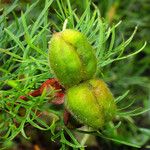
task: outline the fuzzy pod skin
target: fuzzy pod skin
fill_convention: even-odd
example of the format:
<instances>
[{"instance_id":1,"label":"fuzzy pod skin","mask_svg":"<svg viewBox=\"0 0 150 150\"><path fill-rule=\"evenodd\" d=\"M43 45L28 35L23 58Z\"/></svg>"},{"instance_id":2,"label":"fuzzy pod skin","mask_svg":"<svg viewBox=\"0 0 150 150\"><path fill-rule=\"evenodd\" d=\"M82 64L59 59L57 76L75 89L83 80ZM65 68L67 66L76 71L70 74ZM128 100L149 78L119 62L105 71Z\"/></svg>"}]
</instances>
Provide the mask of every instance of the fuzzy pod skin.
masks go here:
<instances>
[{"instance_id":1,"label":"fuzzy pod skin","mask_svg":"<svg viewBox=\"0 0 150 150\"><path fill-rule=\"evenodd\" d=\"M54 34L50 42L49 53L49 59L50 65L53 71L58 79L65 88L68 88L77 84L81 82L89 79L93 77L96 71L97 67L97 60L92 47L89 43L86 37L81 33L75 30L70 29L66 29L66 30Z\"/></svg>"},{"instance_id":2,"label":"fuzzy pod skin","mask_svg":"<svg viewBox=\"0 0 150 150\"><path fill-rule=\"evenodd\" d=\"M99 79L92 79L88 81L80 84L76 86L69 88L66 93L65 100L65 106L68 111L79 121L84 124L94 128L97 129L98 129L102 127L115 116L116 110L116 106L113 95L105 83L105 82Z\"/></svg>"}]
</instances>

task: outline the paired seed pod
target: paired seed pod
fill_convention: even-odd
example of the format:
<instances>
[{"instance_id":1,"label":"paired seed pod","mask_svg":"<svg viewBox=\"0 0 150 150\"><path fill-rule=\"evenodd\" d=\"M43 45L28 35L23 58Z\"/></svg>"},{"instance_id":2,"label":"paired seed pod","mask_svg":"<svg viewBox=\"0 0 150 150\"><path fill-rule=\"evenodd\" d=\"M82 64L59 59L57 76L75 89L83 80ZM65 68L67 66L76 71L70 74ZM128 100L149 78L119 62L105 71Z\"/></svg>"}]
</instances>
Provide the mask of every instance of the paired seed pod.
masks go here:
<instances>
[{"instance_id":1,"label":"paired seed pod","mask_svg":"<svg viewBox=\"0 0 150 150\"><path fill-rule=\"evenodd\" d=\"M92 79L88 81L80 84L76 86L69 88L66 93L65 101L65 105L68 110L78 121L94 128L97 129L101 128L102 126L113 118L116 112L116 105L114 101L114 98L111 92L107 86L102 80L96 79Z\"/></svg>"},{"instance_id":2,"label":"paired seed pod","mask_svg":"<svg viewBox=\"0 0 150 150\"><path fill-rule=\"evenodd\" d=\"M49 53L49 59L50 65L56 76L61 83L66 88L68 88L78 84L82 81L85 81L92 78L96 71L97 67L97 60L95 54L94 56L94 51L92 47L89 43L86 37L81 33L77 31L69 29L64 30L64 31L57 33L54 34L50 42Z\"/></svg>"},{"instance_id":3,"label":"paired seed pod","mask_svg":"<svg viewBox=\"0 0 150 150\"><path fill-rule=\"evenodd\" d=\"M49 60L51 68L62 85L67 89L65 99L65 107L76 119L82 123L92 127L98 129L105 125L109 121L113 118L116 112L116 105L114 101L114 98L111 92L107 86L102 80L96 79L91 79L93 78L97 68L97 60L92 47L89 43L86 37L81 33L77 31L69 29L54 34L50 42L49 53Z\"/></svg>"}]
</instances>

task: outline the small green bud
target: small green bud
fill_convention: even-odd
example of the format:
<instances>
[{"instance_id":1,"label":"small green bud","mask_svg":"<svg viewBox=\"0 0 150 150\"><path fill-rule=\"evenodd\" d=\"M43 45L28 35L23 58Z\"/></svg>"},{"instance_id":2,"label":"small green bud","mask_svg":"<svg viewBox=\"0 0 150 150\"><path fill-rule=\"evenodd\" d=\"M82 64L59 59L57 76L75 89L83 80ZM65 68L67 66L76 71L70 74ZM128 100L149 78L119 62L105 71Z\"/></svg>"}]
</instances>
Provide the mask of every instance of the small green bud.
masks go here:
<instances>
[{"instance_id":1,"label":"small green bud","mask_svg":"<svg viewBox=\"0 0 150 150\"><path fill-rule=\"evenodd\" d=\"M107 86L104 81L97 79L92 79L88 81L73 87L69 88L66 93L65 101L65 105L68 111L78 120L82 123L92 127L96 129L100 128L109 121L113 118L116 112L116 106L113 95Z\"/></svg>"},{"instance_id":2,"label":"small green bud","mask_svg":"<svg viewBox=\"0 0 150 150\"><path fill-rule=\"evenodd\" d=\"M58 33L54 34L50 42L49 53L49 59L50 65L56 76L61 83L67 88L75 85L81 82L89 79L92 78L96 71L97 67L97 60L92 47L89 43L86 37L81 33L77 31L71 29L67 29L63 31Z\"/></svg>"}]
</instances>

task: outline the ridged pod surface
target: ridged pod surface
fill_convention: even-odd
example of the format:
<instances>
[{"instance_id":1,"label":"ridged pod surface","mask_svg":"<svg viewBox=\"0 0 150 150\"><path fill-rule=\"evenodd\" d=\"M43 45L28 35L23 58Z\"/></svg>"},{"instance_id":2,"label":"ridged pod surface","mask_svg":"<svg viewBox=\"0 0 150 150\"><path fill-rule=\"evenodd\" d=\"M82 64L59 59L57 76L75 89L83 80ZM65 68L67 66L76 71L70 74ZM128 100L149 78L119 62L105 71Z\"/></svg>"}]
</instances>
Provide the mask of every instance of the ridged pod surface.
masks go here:
<instances>
[{"instance_id":1,"label":"ridged pod surface","mask_svg":"<svg viewBox=\"0 0 150 150\"><path fill-rule=\"evenodd\" d=\"M99 79L92 79L88 81L80 84L76 86L69 88L66 93L65 100L65 106L70 113L79 121L82 123L97 129L101 128L106 123L112 119L116 112L116 106L113 95L105 83L105 82Z\"/></svg>"},{"instance_id":2,"label":"ridged pod surface","mask_svg":"<svg viewBox=\"0 0 150 150\"><path fill-rule=\"evenodd\" d=\"M49 49L49 59L50 65L54 73L63 86L66 88L79 84L81 81L85 81L93 77L96 71L97 67L97 60L92 47L89 43L86 37L81 33L75 30L70 29L66 29L66 30L54 34L51 39Z\"/></svg>"}]
</instances>

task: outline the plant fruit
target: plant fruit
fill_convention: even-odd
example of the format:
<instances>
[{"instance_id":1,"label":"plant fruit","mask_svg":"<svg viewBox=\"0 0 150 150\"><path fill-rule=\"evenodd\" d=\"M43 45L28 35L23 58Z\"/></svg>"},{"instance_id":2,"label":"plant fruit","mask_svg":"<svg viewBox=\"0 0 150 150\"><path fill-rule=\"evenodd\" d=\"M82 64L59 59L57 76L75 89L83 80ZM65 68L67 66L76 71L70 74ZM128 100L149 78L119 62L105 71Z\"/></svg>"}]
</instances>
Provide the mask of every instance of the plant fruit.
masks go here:
<instances>
[{"instance_id":1,"label":"plant fruit","mask_svg":"<svg viewBox=\"0 0 150 150\"><path fill-rule=\"evenodd\" d=\"M92 79L88 81L75 86L70 88L66 91L65 102L66 109L79 121L84 124L92 127L96 129L98 129L105 125L105 124L113 118L116 112L116 106L113 95L105 83L105 82L99 79Z\"/></svg>"},{"instance_id":2,"label":"plant fruit","mask_svg":"<svg viewBox=\"0 0 150 150\"><path fill-rule=\"evenodd\" d=\"M86 37L81 33L75 30L70 29L66 29L66 30L54 34L50 42L49 53L49 59L50 65L54 73L58 79L65 88L69 88L70 87L78 84L82 81L88 80L89 79L93 77L96 71L97 67L97 60L92 47L89 43Z\"/></svg>"}]
</instances>

